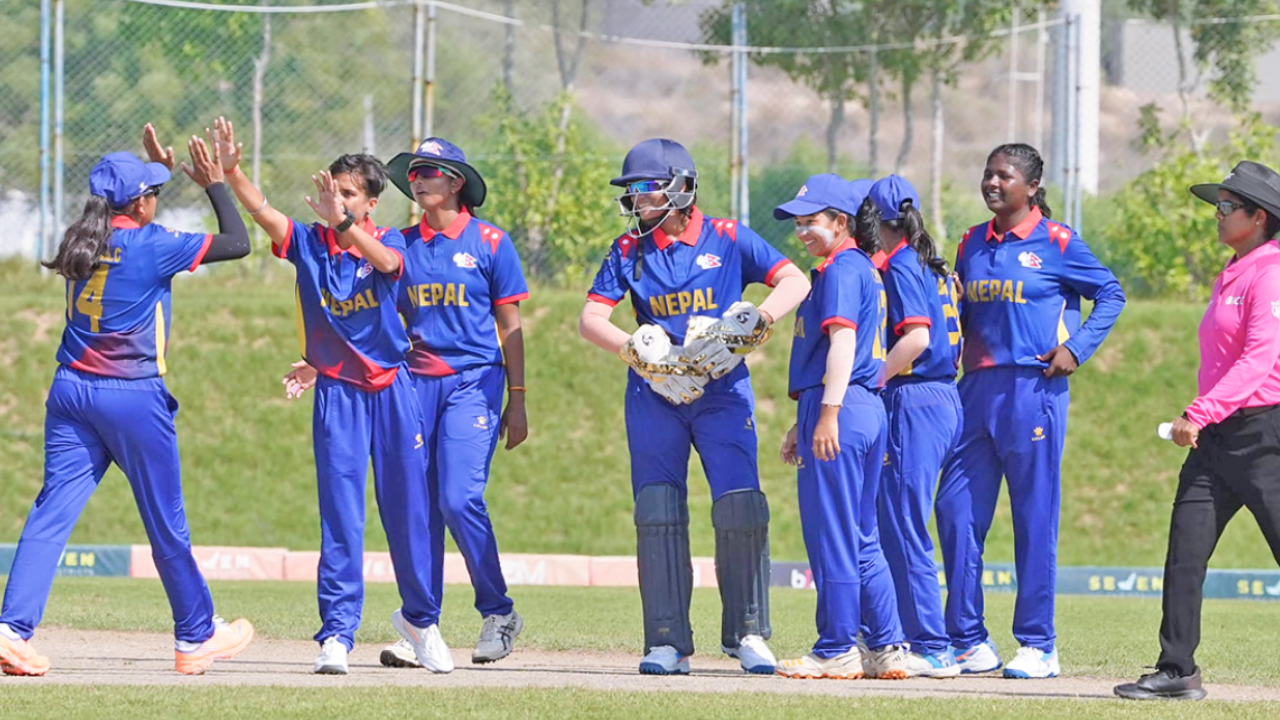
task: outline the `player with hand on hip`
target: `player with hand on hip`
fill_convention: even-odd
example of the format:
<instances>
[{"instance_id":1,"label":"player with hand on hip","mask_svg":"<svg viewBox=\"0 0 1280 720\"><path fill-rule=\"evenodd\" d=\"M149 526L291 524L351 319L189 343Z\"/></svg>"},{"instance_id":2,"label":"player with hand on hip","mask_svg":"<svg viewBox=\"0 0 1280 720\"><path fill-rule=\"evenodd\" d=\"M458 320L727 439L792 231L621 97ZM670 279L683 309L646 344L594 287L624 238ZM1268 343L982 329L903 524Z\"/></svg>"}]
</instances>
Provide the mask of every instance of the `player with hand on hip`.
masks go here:
<instances>
[{"instance_id":1,"label":"player with hand on hip","mask_svg":"<svg viewBox=\"0 0 1280 720\"><path fill-rule=\"evenodd\" d=\"M145 126L144 143L152 162L146 163L126 151L103 156L90 173L90 195L81 217L67 229L54 260L43 264L66 278L66 325L57 356L59 364L46 403L44 485L25 522L7 584L0 619L0 668L9 675L44 675L51 665L29 642L42 616L63 550L81 512L111 463L116 462L130 483L175 620L175 669L182 674L203 674L215 660L233 657L245 649L255 635L252 625L244 618L228 624L215 616L211 596L192 552L183 500L175 419L179 406L165 386L172 278L183 270L193 272L202 264L244 258L251 251L247 231L225 186L216 146L211 154L201 138L190 139L191 166L182 166L187 175L207 192L220 228L217 234L177 232L153 222L161 188L170 179L174 161L173 148L161 148L151 125Z\"/></svg>"},{"instance_id":2,"label":"player with hand on hip","mask_svg":"<svg viewBox=\"0 0 1280 720\"><path fill-rule=\"evenodd\" d=\"M528 437L523 339L519 303L530 297L518 253L508 233L472 214L485 201L486 184L459 148L441 138L427 138L413 153L401 153L388 164L391 181L424 211L419 225L405 229L405 270L397 303L412 342L407 361L424 413L428 488L435 501L431 516L433 592L442 598L445 526L452 535L466 563L483 625L471 659L475 663L491 663L509 655L524 623L515 610L502 573L497 542L484 499L493 454L501 437L510 451ZM383 650L381 661L387 666L414 666L417 660L409 643L402 641ZM509 397L505 411L502 406L504 387Z\"/></svg>"},{"instance_id":3,"label":"player with hand on hip","mask_svg":"<svg viewBox=\"0 0 1280 720\"><path fill-rule=\"evenodd\" d=\"M397 632L414 645L420 664L435 673L451 672L454 664L438 628L439 603L431 588L432 553L428 525L433 500L427 490L422 411L404 361L410 342L395 305L404 265L405 239L397 229L376 227L370 216L386 183L385 168L369 155L342 155L314 179L317 196L306 201L325 223L304 224L275 209L239 168L240 146L235 143L232 124L219 117L214 126L231 186L240 202L272 241L272 253L295 266L297 307L302 357L309 364L296 373L319 372L313 409L313 437L321 521L321 556L318 572L318 601L322 625L315 638L322 646L313 670L319 674L346 674L363 603L363 553L366 475L372 458L377 501L403 605L391 617Z\"/></svg>"},{"instance_id":4,"label":"player with hand on hip","mask_svg":"<svg viewBox=\"0 0 1280 720\"><path fill-rule=\"evenodd\" d=\"M947 265L925 227L918 193L907 180L892 174L877 181L869 190L883 250L878 260L884 283L888 308L887 330L886 386L882 396L888 420L887 448L878 507L881 544L893 576L900 616L908 646L907 669L912 676L951 677L961 674L947 636L934 550L928 528L939 471L958 440L962 411L955 383L959 359L960 329L955 291Z\"/></svg>"},{"instance_id":5,"label":"player with hand on hip","mask_svg":"<svg viewBox=\"0 0 1280 720\"><path fill-rule=\"evenodd\" d=\"M799 402L797 420L780 447L783 461L797 466L797 490L804 536L817 597L816 623L819 637L809 655L779 663L777 673L790 678L859 679L867 673L886 680L907 678L901 627L890 573L878 540L876 505L886 439L885 408L878 395L884 377L886 301L880 274L860 244L874 245L878 227L864 227L855 240L854 225L866 193L833 173L811 176L794 199L775 208L775 219L794 218L796 235L820 262L812 272L812 290L797 310L789 373L789 394ZM864 626L869 658L859 649L857 635Z\"/></svg>"},{"instance_id":6,"label":"player with hand on hip","mask_svg":"<svg viewBox=\"0 0 1280 720\"><path fill-rule=\"evenodd\" d=\"M697 173L687 149L671 139L649 139L633 147L624 159L622 174L610 182L625 189L618 200L631 228L614 242L595 279L580 318L581 336L607 351L621 354L631 366L624 400L637 533L637 560L645 630L645 655L639 671L646 674L686 674L694 648L689 616L693 579L688 536L687 475L690 448L696 446L711 489L716 540L716 568L723 609L721 648L750 672L773 673L775 661L765 642L771 634L768 612L768 503L759 487L753 392L743 356L768 336L768 326L795 307L810 287L800 271L756 233L730 220L708 218L696 207ZM632 336L609 321L613 309L628 293L641 328ZM750 283L764 283L774 288L759 308L741 301L743 290Z\"/></svg>"},{"instance_id":7,"label":"player with hand on hip","mask_svg":"<svg viewBox=\"0 0 1280 720\"><path fill-rule=\"evenodd\" d=\"M941 475L935 509L947 580L946 625L958 663L964 673L996 671L1002 663L983 621L982 555L995 510L1002 478L1007 479L1014 531L1015 562L1018 585L1012 631L1021 647L1003 671L1008 678L1045 678L1059 675L1054 616L1062 460L1069 400L1068 377L1099 348L1124 307L1126 297L1118 281L1070 227L1051 221L1041 182L1043 163L1036 149L1024 144L999 145L989 155L980 188L993 220L969 229L958 249L955 269L965 289L960 309L963 344L961 354L964 373L958 385L963 411L961 436ZM1095 302L1088 319L1081 323L1081 297Z\"/></svg>"}]
</instances>

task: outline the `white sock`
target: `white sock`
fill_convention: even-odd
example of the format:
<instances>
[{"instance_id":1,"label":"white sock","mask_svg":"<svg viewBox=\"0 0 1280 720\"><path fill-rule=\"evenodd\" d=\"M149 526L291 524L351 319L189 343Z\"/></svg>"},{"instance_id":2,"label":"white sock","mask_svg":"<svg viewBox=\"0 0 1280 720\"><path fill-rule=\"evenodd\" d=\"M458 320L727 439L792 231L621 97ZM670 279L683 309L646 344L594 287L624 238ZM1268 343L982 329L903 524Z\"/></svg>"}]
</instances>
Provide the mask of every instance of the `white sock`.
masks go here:
<instances>
[{"instance_id":1,"label":"white sock","mask_svg":"<svg viewBox=\"0 0 1280 720\"><path fill-rule=\"evenodd\" d=\"M24 639L6 624L0 622L0 635L1 635L10 640L17 641L21 641Z\"/></svg>"}]
</instances>

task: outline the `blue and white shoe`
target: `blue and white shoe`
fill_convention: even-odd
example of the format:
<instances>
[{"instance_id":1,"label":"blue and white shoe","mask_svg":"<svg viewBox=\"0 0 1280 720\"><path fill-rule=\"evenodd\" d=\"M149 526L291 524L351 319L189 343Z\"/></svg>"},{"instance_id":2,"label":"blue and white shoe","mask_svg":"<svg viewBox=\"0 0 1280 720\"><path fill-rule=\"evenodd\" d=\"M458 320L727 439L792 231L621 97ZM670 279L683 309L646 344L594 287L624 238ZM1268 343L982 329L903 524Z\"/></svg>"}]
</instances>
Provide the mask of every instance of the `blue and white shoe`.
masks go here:
<instances>
[{"instance_id":1,"label":"blue and white shoe","mask_svg":"<svg viewBox=\"0 0 1280 720\"><path fill-rule=\"evenodd\" d=\"M960 666L962 674L976 674L990 672L1000 669L1002 665L1002 661L993 643L988 640L968 648L955 648L954 653L956 662Z\"/></svg>"},{"instance_id":2,"label":"blue and white shoe","mask_svg":"<svg viewBox=\"0 0 1280 720\"><path fill-rule=\"evenodd\" d=\"M746 672L754 674L774 674L777 662L775 657L766 644L762 636L758 635L748 635L741 638L738 647L732 648L722 646L722 651L729 656L739 660L742 668Z\"/></svg>"},{"instance_id":3,"label":"blue and white shoe","mask_svg":"<svg viewBox=\"0 0 1280 720\"><path fill-rule=\"evenodd\" d=\"M1024 646L1018 649L1016 657L1005 667L1003 674L1005 678L1024 679L1051 678L1056 677L1060 674L1059 657L1056 649L1046 652L1036 648Z\"/></svg>"},{"instance_id":4,"label":"blue and white shoe","mask_svg":"<svg viewBox=\"0 0 1280 720\"><path fill-rule=\"evenodd\" d=\"M956 661L954 654L951 648L947 648L937 653L917 652L909 652L906 657L906 667L910 677L943 678L955 677L961 674L961 667Z\"/></svg>"},{"instance_id":5,"label":"blue and white shoe","mask_svg":"<svg viewBox=\"0 0 1280 720\"><path fill-rule=\"evenodd\" d=\"M687 656L682 656L673 646L659 646L650 649L649 653L643 658L639 666L640 674L661 675L687 675L690 671L690 664Z\"/></svg>"}]
</instances>

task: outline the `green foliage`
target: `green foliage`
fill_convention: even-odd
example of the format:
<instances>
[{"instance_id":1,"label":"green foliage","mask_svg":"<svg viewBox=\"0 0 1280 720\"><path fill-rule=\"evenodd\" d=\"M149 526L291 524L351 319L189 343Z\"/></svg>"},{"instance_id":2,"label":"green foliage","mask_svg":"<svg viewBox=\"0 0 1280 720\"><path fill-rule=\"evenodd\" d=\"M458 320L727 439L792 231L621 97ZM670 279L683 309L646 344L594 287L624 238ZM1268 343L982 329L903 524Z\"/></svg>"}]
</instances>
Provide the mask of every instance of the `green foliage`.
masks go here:
<instances>
[{"instance_id":1,"label":"green foliage","mask_svg":"<svg viewBox=\"0 0 1280 720\"><path fill-rule=\"evenodd\" d=\"M1133 179L1105 205L1108 217L1098 224L1094 249L1121 279L1131 296L1173 296L1197 299L1206 298L1229 253L1216 240L1216 221L1212 208L1186 192L1191 184L1220 181L1238 161L1247 159L1274 165L1279 158L1275 128L1263 122L1258 115L1244 116L1225 143L1208 147L1200 152L1187 149L1173 134L1161 135L1148 122L1145 143L1163 152L1153 168ZM1144 108L1144 118L1153 112Z\"/></svg>"},{"instance_id":2,"label":"green foliage","mask_svg":"<svg viewBox=\"0 0 1280 720\"><path fill-rule=\"evenodd\" d=\"M1188 26L1193 46L1192 58L1200 70L1209 74L1208 91L1210 97L1237 113L1246 112L1250 106L1252 93L1257 83L1256 61L1280 38L1280 23L1270 20L1220 21L1224 19L1275 15L1280 7L1275 0L1130 0L1129 4L1132 9L1171 23L1175 33Z\"/></svg>"},{"instance_id":3,"label":"green foliage","mask_svg":"<svg viewBox=\"0 0 1280 720\"><path fill-rule=\"evenodd\" d=\"M617 164L611 153L600 154L609 145L579 113L574 112L565 132L563 148L556 148L561 118L572 98L564 94L530 111L518 107L500 85L493 90L489 111L477 122L489 138L485 158L477 164L487 181L490 197L502 200L482 208L494 222L508 231L520 249L527 272L542 279L556 281L581 277L595 270L613 240L623 229L609 183ZM556 166L560 167L563 175L555 182Z\"/></svg>"}]
</instances>

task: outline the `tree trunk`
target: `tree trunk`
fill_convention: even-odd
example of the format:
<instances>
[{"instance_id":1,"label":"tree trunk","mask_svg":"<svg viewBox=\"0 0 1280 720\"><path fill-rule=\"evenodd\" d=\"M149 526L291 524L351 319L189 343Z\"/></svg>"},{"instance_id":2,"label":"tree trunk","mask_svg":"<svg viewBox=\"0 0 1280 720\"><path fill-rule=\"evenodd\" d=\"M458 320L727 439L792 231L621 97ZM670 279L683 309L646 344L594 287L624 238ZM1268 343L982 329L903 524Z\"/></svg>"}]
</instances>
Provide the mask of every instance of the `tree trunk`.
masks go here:
<instances>
[{"instance_id":1,"label":"tree trunk","mask_svg":"<svg viewBox=\"0 0 1280 720\"><path fill-rule=\"evenodd\" d=\"M830 103L830 115L826 133L827 157L827 171L831 173L837 173L838 153L838 142L839 134L844 122L845 101L841 92L837 89L829 99Z\"/></svg>"},{"instance_id":2,"label":"tree trunk","mask_svg":"<svg viewBox=\"0 0 1280 720\"><path fill-rule=\"evenodd\" d=\"M914 119L914 112L911 95L914 83L914 78L910 76L910 72L905 72L902 81L902 96L904 127L904 134L895 163L895 173L900 175L908 159L913 143Z\"/></svg>"},{"instance_id":3,"label":"tree trunk","mask_svg":"<svg viewBox=\"0 0 1280 720\"><path fill-rule=\"evenodd\" d=\"M870 174L873 178L878 175L878 137L880 106L878 87L878 53L872 49L870 58L869 77L869 127L868 131L869 153L869 164Z\"/></svg>"},{"instance_id":4,"label":"tree trunk","mask_svg":"<svg viewBox=\"0 0 1280 720\"><path fill-rule=\"evenodd\" d=\"M939 241L943 241L948 237L942 199L942 171L944 159L945 121L942 93L943 87L941 70L935 68L932 72L932 137L930 186L931 204L930 217L932 218L935 236Z\"/></svg>"},{"instance_id":5,"label":"tree trunk","mask_svg":"<svg viewBox=\"0 0 1280 720\"><path fill-rule=\"evenodd\" d=\"M513 74L515 37L515 26L508 23L505 27L504 47L502 64L503 86L508 94L514 94ZM509 18L514 18L514 0L504 0L504 15Z\"/></svg>"}]
</instances>

